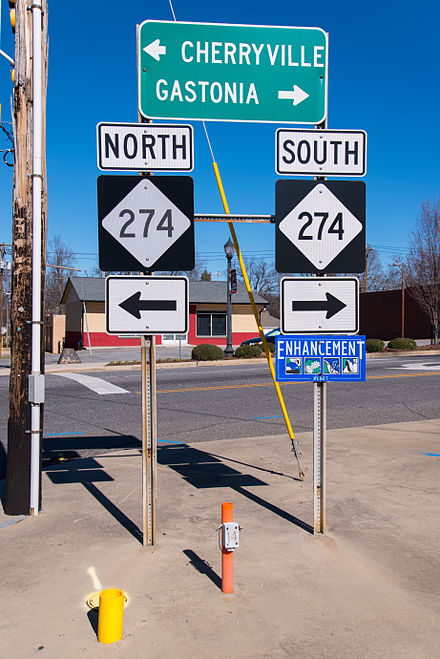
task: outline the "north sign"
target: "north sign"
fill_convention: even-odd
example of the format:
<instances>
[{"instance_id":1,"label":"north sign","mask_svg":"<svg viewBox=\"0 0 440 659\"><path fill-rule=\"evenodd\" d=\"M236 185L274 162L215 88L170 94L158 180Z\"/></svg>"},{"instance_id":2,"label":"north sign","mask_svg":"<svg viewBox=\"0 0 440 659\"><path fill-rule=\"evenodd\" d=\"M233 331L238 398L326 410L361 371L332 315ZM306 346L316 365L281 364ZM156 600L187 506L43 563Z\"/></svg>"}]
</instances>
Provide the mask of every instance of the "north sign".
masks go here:
<instances>
[{"instance_id":1,"label":"north sign","mask_svg":"<svg viewBox=\"0 0 440 659\"><path fill-rule=\"evenodd\" d=\"M135 271L146 272L156 270L190 270L194 268L194 232L193 179L186 176L158 176L152 177L103 175L98 178L98 208L99 268L104 271Z\"/></svg>"},{"instance_id":2,"label":"north sign","mask_svg":"<svg viewBox=\"0 0 440 659\"><path fill-rule=\"evenodd\" d=\"M106 280L105 308L106 312L106 333L122 335L129 334L155 334L170 333L185 334L188 329L188 279L184 277L165 277L109 276Z\"/></svg>"},{"instance_id":3,"label":"north sign","mask_svg":"<svg viewBox=\"0 0 440 659\"><path fill-rule=\"evenodd\" d=\"M327 117L327 60L328 44L327 34L320 28L285 27L156 21L145 21L139 27L138 60L138 87L139 111L145 117L153 118L319 124Z\"/></svg>"},{"instance_id":4,"label":"north sign","mask_svg":"<svg viewBox=\"0 0 440 659\"><path fill-rule=\"evenodd\" d=\"M285 334L306 334L313 333L356 334L359 330L359 283L356 277L286 277L281 280L281 295L280 299L281 321L281 331Z\"/></svg>"},{"instance_id":5,"label":"north sign","mask_svg":"<svg viewBox=\"0 0 440 659\"><path fill-rule=\"evenodd\" d=\"M333 381L344 381L348 382L365 381L366 377L365 359L366 353L366 344L364 336L349 337L327 336L281 336L276 336L276 381L281 382L306 381L322 382Z\"/></svg>"},{"instance_id":6,"label":"north sign","mask_svg":"<svg viewBox=\"0 0 440 659\"><path fill-rule=\"evenodd\" d=\"M277 129L276 134L276 170L277 174L300 175L333 176L364 176L366 172L366 150L367 136L365 131L359 130L326 130Z\"/></svg>"},{"instance_id":7,"label":"north sign","mask_svg":"<svg viewBox=\"0 0 440 659\"><path fill-rule=\"evenodd\" d=\"M275 216L276 228L275 259L276 271L283 273L314 273L318 274L342 272L353 273L363 272L365 268L365 184L360 181L329 181L279 180L276 184L276 207Z\"/></svg>"},{"instance_id":8,"label":"north sign","mask_svg":"<svg viewBox=\"0 0 440 659\"><path fill-rule=\"evenodd\" d=\"M98 167L102 170L168 171L191 171L193 167L193 129L191 125L151 124L122 124L101 122L97 126L97 153Z\"/></svg>"}]
</instances>

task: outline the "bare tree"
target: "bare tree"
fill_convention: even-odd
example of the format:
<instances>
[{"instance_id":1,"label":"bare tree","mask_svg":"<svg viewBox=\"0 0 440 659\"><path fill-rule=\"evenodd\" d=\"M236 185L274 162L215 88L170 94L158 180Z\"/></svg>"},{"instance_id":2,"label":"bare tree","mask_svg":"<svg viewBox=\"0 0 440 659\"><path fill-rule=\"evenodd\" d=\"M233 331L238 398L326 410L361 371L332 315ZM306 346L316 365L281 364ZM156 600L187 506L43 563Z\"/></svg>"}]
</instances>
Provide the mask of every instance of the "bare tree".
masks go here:
<instances>
[{"instance_id":1,"label":"bare tree","mask_svg":"<svg viewBox=\"0 0 440 659\"><path fill-rule=\"evenodd\" d=\"M64 241L60 235L55 235L49 242L49 246L47 256L47 263L55 267L47 267L46 279L45 306L46 313L53 314L61 313L62 309L60 302L61 297L68 279L72 275L72 271L65 267L72 267L75 262L75 259L71 247Z\"/></svg>"},{"instance_id":2,"label":"bare tree","mask_svg":"<svg viewBox=\"0 0 440 659\"><path fill-rule=\"evenodd\" d=\"M196 252L195 260L195 264L194 268L190 271L175 270L173 271L158 271L155 273L159 275L174 276L187 276L189 280L194 281L202 279L202 275L206 269L205 262L200 256L198 252Z\"/></svg>"},{"instance_id":3,"label":"bare tree","mask_svg":"<svg viewBox=\"0 0 440 659\"><path fill-rule=\"evenodd\" d=\"M249 281L252 290L263 297L271 293L274 294L279 294L279 289L280 275L275 269L273 263L270 263L263 259L259 259L252 257L244 260ZM234 266L237 270L237 274L240 280L243 281L243 277L239 266Z\"/></svg>"},{"instance_id":4,"label":"bare tree","mask_svg":"<svg viewBox=\"0 0 440 659\"><path fill-rule=\"evenodd\" d=\"M436 202L424 201L417 222L416 227L410 236L409 245L409 254L406 272L406 278L410 293L414 298L420 307L429 317L432 329L431 343L439 344L440 304L440 198Z\"/></svg>"},{"instance_id":5,"label":"bare tree","mask_svg":"<svg viewBox=\"0 0 440 659\"><path fill-rule=\"evenodd\" d=\"M265 293L264 296L268 302L268 306L266 308L267 312L274 318L280 319L280 294L278 290L278 293Z\"/></svg>"},{"instance_id":6,"label":"bare tree","mask_svg":"<svg viewBox=\"0 0 440 659\"><path fill-rule=\"evenodd\" d=\"M369 245L366 246L366 264L365 271L359 275L360 287L361 292L375 291L384 289L384 279L385 281L384 271L377 251Z\"/></svg>"}]
</instances>

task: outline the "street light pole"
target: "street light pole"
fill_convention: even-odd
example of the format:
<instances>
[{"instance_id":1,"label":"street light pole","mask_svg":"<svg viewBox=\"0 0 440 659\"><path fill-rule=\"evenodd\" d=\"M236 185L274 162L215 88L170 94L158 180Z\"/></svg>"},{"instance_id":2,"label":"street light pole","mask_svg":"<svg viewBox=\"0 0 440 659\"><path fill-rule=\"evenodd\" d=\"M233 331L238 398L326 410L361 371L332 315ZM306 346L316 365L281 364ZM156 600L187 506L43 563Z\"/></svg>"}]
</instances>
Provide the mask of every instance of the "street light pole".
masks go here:
<instances>
[{"instance_id":1,"label":"street light pole","mask_svg":"<svg viewBox=\"0 0 440 659\"><path fill-rule=\"evenodd\" d=\"M392 264L395 266L401 266L402 275L401 296L401 337L404 338L405 316L405 264L397 262Z\"/></svg>"},{"instance_id":2,"label":"street light pole","mask_svg":"<svg viewBox=\"0 0 440 659\"><path fill-rule=\"evenodd\" d=\"M227 339L227 344L224 352L225 356L232 356L234 352L232 344L232 302L230 281L231 267L231 263L234 251L234 245L230 238L224 246L225 253L227 260L227 325L226 329Z\"/></svg>"},{"instance_id":3,"label":"street light pole","mask_svg":"<svg viewBox=\"0 0 440 659\"><path fill-rule=\"evenodd\" d=\"M405 335L404 325L405 311L405 265L406 264L402 263L402 302L401 313L402 327L402 331L401 336L404 337Z\"/></svg>"}]
</instances>

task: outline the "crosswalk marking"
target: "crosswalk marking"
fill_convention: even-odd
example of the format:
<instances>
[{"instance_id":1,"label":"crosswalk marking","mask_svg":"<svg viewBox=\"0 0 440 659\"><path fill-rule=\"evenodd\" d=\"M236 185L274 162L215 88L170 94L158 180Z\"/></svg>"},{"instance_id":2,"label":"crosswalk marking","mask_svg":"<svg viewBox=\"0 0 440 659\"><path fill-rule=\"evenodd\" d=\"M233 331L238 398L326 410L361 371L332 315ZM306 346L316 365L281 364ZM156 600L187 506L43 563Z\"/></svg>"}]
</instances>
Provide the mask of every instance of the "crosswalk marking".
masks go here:
<instances>
[{"instance_id":1,"label":"crosswalk marking","mask_svg":"<svg viewBox=\"0 0 440 659\"><path fill-rule=\"evenodd\" d=\"M55 375L73 380L83 385L96 393L101 395L110 394L117 394L130 393L129 391L106 381L100 378L77 373L58 373L53 375Z\"/></svg>"}]
</instances>

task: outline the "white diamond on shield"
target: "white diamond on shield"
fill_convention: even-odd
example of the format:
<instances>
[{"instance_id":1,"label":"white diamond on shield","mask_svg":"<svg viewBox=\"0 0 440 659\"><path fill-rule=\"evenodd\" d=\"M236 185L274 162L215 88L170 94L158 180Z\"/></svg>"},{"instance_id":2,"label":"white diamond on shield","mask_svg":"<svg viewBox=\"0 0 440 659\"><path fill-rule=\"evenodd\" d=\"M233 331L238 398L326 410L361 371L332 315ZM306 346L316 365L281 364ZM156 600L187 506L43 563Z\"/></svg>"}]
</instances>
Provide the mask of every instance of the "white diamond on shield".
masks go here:
<instances>
[{"instance_id":1,"label":"white diamond on shield","mask_svg":"<svg viewBox=\"0 0 440 659\"><path fill-rule=\"evenodd\" d=\"M154 185L145 176L102 221L102 226L131 254L148 270L182 235L191 225L190 220Z\"/></svg>"},{"instance_id":2,"label":"white diamond on shield","mask_svg":"<svg viewBox=\"0 0 440 659\"><path fill-rule=\"evenodd\" d=\"M362 230L362 224L326 186L318 183L289 213L279 224L279 229L304 255L319 271L326 268Z\"/></svg>"}]
</instances>

